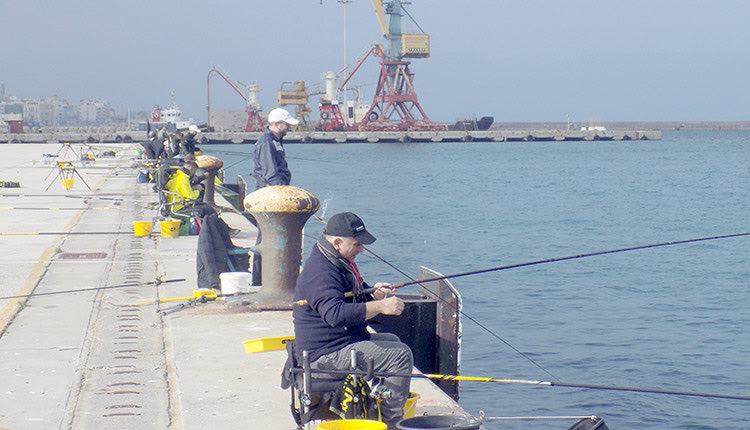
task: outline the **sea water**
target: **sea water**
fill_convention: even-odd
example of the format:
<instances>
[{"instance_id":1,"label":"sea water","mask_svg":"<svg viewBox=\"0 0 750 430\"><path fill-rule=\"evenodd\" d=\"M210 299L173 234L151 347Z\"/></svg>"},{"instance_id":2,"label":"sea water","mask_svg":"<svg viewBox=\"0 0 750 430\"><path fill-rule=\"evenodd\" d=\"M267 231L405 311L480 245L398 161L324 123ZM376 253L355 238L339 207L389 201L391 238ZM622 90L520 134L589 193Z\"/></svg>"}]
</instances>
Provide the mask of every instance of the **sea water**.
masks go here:
<instances>
[{"instance_id":1,"label":"sea water","mask_svg":"<svg viewBox=\"0 0 750 430\"><path fill-rule=\"evenodd\" d=\"M293 185L307 189L321 199L321 217L348 210L359 214L378 240L368 248L411 275L420 264L446 274L634 246L750 231L750 132L665 132L661 141L409 143L405 144L286 144ZM461 371L462 375L539 380L750 396L750 236L655 248L551 263L454 279L453 283L464 297L464 313L488 328L493 335L464 317ZM506 421L492 418L526 416L602 416L611 429L750 429L750 402L745 401L555 387L462 382L460 404L473 416L485 411L487 429L566 429L576 420ZM366 253L359 257L361 271L368 281L402 282L408 279ZM240 173L247 178L253 158L223 154L229 179ZM206 146L210 150L252 153L252 145ZM305 233L315 238L322 230L322 223L311 218ZM305 255L315 239L305 238Z\"/></svg>"}]
</instances>

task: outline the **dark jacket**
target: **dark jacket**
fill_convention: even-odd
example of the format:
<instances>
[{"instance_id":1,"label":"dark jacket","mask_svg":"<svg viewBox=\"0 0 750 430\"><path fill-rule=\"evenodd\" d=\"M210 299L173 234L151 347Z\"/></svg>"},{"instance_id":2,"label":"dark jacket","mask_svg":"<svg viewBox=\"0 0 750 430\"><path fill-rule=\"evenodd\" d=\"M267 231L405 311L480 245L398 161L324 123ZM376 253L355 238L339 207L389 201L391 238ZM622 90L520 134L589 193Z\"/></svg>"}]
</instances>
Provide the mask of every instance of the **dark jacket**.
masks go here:
<instances>
[{"instance_id":1,"label":"dark jacket","mask_svg":"<svg viewBox=\"0 0 750 430\"><path fill-rule=\"evenodd\" d=\"M256 189L262 188L268 185L289 185L291 180L291 173L288 168L285 158L285 151L281 139L277 140L275 135L267 128L254 145L254 168L253 175L256 179Z\"/></svg>"},{"instance_id":2,"label":"dark jacket","mask_svg":"<svg viewBox=\"0 0 750 430\"><path fill-rule=\"evenodd\" d=\"M147 158L150 159L165 158L166 154L161 140L155 139L141 142L141 145L144 149Z\"/></svg>"},{"instance_id":3,"label":"dark jacket","mask_svg":"<svg viewBox=\"0 0 750 430\"><path fill-rule=\"evenodd\" d=\"M307 300L309 305L295 307L293 313L296 349L300 354L307 349L311 361L315 361L321 356L338 350L351 343L370 339L365 318L366 308L364 301L372 299L369 295L356 294L356 298L345 298L344 293L358 291L368 287L366 283L358 282L346 260L341 257L322 237L314 247L297 280L294 297L294 301Z\"/></svg>"},{"instance_id":4,"label":"dark jacket","mask_svg":"<svg viewBox=\"0 0 750 430\"><path fill-rule=\"evenodd\" d=\"M193 134L188 132L184 136L180 144L180 155L185 156L183 155L193 154L196 150L196 143Z\"/></svg>"},{"instance_id":5,"label":"dark jacket","mask_svg":"<svg viewBox=\"0 0 750 430\"><path fill-rule=\"evenodd\" d=\"M235 248L229 236L229 228L217 214L213 213L204 217L198 238L197 247L196 263L197 273L197 285L201 288L209 288L220 289L220 273L229 271L227 260L230 256L228 255L229 251ZM238 264L241 270L247 270L247 254L233 261Z\"/></svg>"}]
</instances>

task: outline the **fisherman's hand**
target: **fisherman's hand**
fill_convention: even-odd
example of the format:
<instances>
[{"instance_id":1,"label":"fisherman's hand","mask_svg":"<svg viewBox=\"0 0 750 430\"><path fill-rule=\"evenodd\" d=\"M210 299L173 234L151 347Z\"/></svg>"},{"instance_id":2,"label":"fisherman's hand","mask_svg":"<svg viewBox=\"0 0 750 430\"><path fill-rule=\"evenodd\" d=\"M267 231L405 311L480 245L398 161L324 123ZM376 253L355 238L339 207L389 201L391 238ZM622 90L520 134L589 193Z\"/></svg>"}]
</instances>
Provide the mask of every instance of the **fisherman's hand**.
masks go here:
<instances>
[{"instance_id":1,"label":"fisherman's hand","mask_svg":"<svg viewBox=\"0 0 750 430\"><path fill-rule=\"evenodd\" d=\"M374 285L375 291L371 292L374 299L379 300L384 298L391 294L395 293L395 289L391 288L391 284L378 282Z\"/></svg>"},{"instance_id":2,"label":"fisherman's hand","mask_svg":"<svg viewBox=\"0 0 750 430\"><path fill-rule=\"evenodd\" d=\"M403 300L398 297L393 296L379 300L380 306L381 306L380 313L386 315L400 315L403 311L405 306Z\"/></svg>"}]
</instances>

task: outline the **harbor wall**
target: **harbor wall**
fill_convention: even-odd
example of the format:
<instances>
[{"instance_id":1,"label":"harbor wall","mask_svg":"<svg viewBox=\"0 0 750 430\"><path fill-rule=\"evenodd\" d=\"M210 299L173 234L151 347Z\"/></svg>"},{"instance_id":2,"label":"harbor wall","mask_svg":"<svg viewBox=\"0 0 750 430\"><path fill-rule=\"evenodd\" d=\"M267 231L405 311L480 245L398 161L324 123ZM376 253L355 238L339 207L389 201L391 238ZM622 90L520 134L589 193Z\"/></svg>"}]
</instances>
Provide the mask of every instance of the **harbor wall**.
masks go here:
<instances>
[{"instance_id":1,"label":"harbor wall","mask_svg":"<svg viewBox=\"0 0 750 430\"><path fill-rule=\"evenodd\" d=\"M588 141L611 140L619 141L640 140L660 140L663 134L658 130L591 130L585 131L561 129L491 129L493 130L446 131L360 131L326 132L311 131L291 132L284 139L285 143L332 143L425 142L456 142L489 141L501 142L518 141ZM65 142L76 143L123 143L146 141L146 131L108 131L31 133L17 134L0 134L0 143L61 143ZM206 132L199 136L200 144L253 143L260 137L260 132Z\"/></svg>"}]
</instances>

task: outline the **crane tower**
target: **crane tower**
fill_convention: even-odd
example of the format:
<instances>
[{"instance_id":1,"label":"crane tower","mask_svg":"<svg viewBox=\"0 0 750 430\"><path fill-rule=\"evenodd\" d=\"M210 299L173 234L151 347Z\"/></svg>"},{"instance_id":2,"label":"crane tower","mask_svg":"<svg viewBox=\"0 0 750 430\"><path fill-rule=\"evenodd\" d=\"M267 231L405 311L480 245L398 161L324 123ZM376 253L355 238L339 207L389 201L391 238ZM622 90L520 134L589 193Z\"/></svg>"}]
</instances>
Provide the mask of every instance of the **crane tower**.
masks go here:
<instances>
[{"instance_id":1,"label":"crane tower","mask_svg":"<svg viewBox=\"0 0 750 430\"><path fill-rule=\"evenodd\" d=\"M412 18L403 7L401 0L386 0L384 10L382 0L371 0L383 35L389 44L382 54L381 70L372 104L361 123L360 128L366 130L435 130L444 128L441 124L431 121L419 104L417 94L413 84L413 74L409 68L410 62L402 59L407 58L429 58L429 34L404 34L401 30L401 19L405 14ZM386 26L386 13L390 18Z\"/></svg>"},{"instance_id":2,"label":"crane tower","mask_svg":"<svg viewBox=\"0 0 750 430\"><path fill-rule=\"evenodd\" d=\"M339 90L336 83L337 75L334 71L328 71L323 76L326 83L325 88L326 88L324 97L321 98L319 105L320 118L316 126L316 130L321 131L344 131L346 127L338 102Z\"/></svg>"},{"instance_id":3,"label":"crane tower","mask_svg":"<svg viewBox=\"0 0 750 430\"><path fill-rule=\"evenodd\" d=\"M246 123L243 131L249 132L256 131L263 131L264 127L260 114L262 110L261 106L258 102L257 98L260 87L255 83L247 85L239 81L234 80L224 71L218 65L214 65L207 75L207 99L208 123L210 127L211 118L210 111L210 80L213 74L218 74L234 90L246 101L246 111L248 115ZM246 94L239 88L244 88L248 94Z\"/></svg>"}]
</instances>

